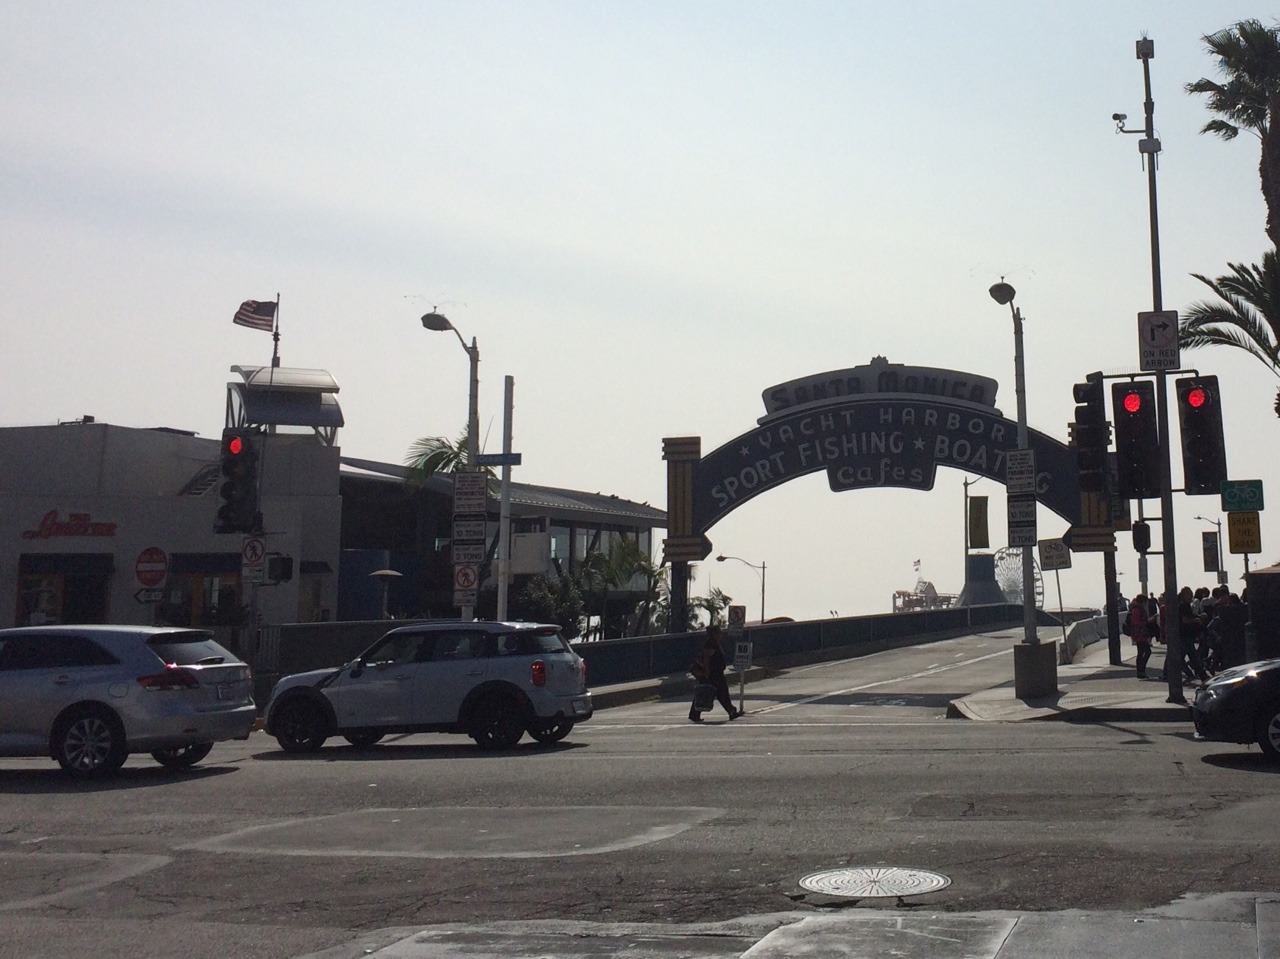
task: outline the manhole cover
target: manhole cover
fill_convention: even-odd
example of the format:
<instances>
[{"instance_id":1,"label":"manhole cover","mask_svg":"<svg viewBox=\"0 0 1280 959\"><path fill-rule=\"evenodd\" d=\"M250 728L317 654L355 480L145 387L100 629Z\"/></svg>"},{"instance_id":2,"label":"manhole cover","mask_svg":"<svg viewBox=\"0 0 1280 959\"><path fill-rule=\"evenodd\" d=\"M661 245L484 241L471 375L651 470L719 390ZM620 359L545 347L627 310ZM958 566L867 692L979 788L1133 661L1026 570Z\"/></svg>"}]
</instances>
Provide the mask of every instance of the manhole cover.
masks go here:
<instances>
[{"instance_id":1,"label":"manhole cover","mask_svg":"<svg viewBox=\"0 0 1280 959\"><path fill-rule=\"evenodd\" d=\"M921 870L897 867L850 867L813 873L801 879L798 885L809 891L827 895L852 898L869 898L880 897L893 898L924 894L942 889L950 885L950 879L942 875Z\"/></svg>"}]
</instances>

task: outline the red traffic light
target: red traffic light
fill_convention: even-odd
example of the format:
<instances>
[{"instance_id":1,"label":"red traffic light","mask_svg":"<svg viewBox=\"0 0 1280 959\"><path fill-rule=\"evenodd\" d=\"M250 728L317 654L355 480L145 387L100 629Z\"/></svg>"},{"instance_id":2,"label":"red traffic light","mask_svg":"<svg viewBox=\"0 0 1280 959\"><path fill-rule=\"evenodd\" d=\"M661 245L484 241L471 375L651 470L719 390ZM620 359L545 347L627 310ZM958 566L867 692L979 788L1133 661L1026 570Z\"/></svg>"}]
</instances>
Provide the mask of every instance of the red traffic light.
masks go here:
<instances>
[{"instance_id":1,"label":"red traffic light","mask_svg":"<svg viewBox=\"0 0 1280 959\"><path fill-rule=\"evenodd\" d=\"M1142 408L1143 402L1141 394L1137 392L1127 392L1123 398L1122 403L1122 407L1124 411L1130 414L1137 414Z\"/></svg>"},{"instance_id":2,"label":"red traffic light","mask_svg":"<svg viewBox=\"0 0 1280 959\"><path fill-rule=\"evenodd\" d=\"M1206 390L1202 387L1196 386L1187 391L1186 396L1186 401L1189 407L1197 410L1205 406L1208 400L1208 395Z\"/></svg>"},{"instance_id":3,"label":"red traffic light","mask_svg":"<svg viewBox=\"0 0 1280 959\"><path fill-rule=\"evenodd\" d=\"M243 438L239 436L233 436L228 440L227 451L233 455L240 455L244 448Z\"/></svg>"}]
</instances>

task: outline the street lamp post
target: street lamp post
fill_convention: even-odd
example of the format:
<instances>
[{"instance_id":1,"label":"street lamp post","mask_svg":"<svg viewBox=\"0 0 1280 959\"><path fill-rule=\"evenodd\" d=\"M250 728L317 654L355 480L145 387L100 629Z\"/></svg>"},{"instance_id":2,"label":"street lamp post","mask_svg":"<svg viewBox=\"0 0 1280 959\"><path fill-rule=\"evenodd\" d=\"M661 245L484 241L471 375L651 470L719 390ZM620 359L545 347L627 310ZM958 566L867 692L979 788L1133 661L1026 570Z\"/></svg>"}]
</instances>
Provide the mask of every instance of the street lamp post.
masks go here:
<instances>
[{"instance_id":1,"label":"street lamp post","mask_svg":"<svg viewBox=\"0 0 1280 959\"><path fill-rule=\"evenodd\" d=\"M447 318L433 311L420 317L424 328L434 331L453 331L469 357L470 369L468 429L466 456L466 467L469 472L477 468L479 423L478 408L478 378L479 350L474 336L469 347L461 334ZM473 618L474 612L473 606L462 606L461 610L462 618L467 621Z\"/></svg>"},{"instance_id":2,"label":"street lamp post","mask_svg":"<svg viewBox=\"0 0 1280 959\"><path fill-rule=\"evenodd\" d=\"M1222 540L1222 520L1211 520L1205 517L1197 515L1194 519L1216 526L1216 552L1217 570L1215 571L1220 581L1225 569L1223 563Z\"/></svg>"},{"instance_id":3,"label":"street lamp post","mask_svg":"<svg viewBox=\"0 0 1280 959\"><path fill-rule=\"evenodd\" d=\"M1056 651L1053 643L1041 644L1036 633L1034 562L1031 549L1025 545L1021 548L1024 642L1015 648L1015 694L1022 698L1050 695L1057 691L1056 668ZM1029 449L1026 402L1022 314L1013 301L1017 291L1003 280L988 289L991 296L997 303L1010 306L1014 332L1015 391L1017 411L1017 450L1024 451Z\"/></svg>"},{"instance_id":4,"label":"street lamp post","mask_svg":"<svg viewBox=\"0 0 1280 959\"><path fill-rule=\"evenodd\" d=\"M757 566L739 557L726 555L721 554L716 557L717 562L723 562L730 559L740 562L756 571L759 576L761 581L760 614L760 621L762 625L765 621L766 572L766 564L764 560Z\"/></svg>"},{"instance_id":5,"label":"street lamp post","mask_svg":"<svg viewBox=\"0 0 1280 959\"><path fill-rule=\"evenodd\" d=\"M1118 133L1140 134L1139 151L1144 160L1147 174L1153 312L1163 312L1156 173L1161 144L1154 134L1154 102L1152 96L1150 62L1154 55L1154 40L1144 37L1135 43L1136 58L1143 63L1145 124L1141 130L1129 130L1125 128L1126 114L1112 114ZM1157 427L1161 480L1160 511L1164 588L1164 599L1168 611L1176 610L1178 589L1169 422L1167 391L1168 369L1157 370ZM1170 615L1163 631L1167 663L1182 663L1183 639L1178 616ZM1166 669L1168 685L1167 703L1186 705L1180 668Z\"/></svg>"}]
</instances>

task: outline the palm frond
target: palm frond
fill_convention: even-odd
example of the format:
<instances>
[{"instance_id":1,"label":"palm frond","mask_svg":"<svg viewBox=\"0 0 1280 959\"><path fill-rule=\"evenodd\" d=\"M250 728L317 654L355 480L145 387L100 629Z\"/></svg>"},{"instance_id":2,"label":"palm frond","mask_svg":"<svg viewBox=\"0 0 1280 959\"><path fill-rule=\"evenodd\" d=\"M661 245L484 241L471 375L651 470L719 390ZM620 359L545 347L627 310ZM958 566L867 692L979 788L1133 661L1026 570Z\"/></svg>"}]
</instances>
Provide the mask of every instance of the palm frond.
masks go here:
<instances>
[{"instance_id":1,"label":"palm frond","mask_svg":"<svg viewBox=\"0 0 1280 959\"><path fill-rule=\"evenodd\" d=\"M1248 352L1274 372L1280 374L1280 270L1275 251L1265 253L1262 265L1229 264L1230 274L1211 279L1201 274L1191 274L1218 296L1221 302L1200 301L1192 304L1179 319L1179 345L1188 349L1210 346L1228 346Z\"/></svg>"}]
</instances>

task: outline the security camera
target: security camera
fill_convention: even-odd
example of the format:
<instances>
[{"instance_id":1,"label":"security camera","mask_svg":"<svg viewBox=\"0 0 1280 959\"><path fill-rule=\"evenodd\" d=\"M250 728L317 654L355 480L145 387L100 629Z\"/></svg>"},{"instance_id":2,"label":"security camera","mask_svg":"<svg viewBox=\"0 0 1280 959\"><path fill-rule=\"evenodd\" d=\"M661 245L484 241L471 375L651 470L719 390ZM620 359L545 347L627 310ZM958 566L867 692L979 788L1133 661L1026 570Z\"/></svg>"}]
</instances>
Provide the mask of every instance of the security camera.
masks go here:
<instances>
[{"instance_id":1,"label":"security camera","mask_svg":"<svg viewBox=\"0 0 1280 959\"><path fill-rule=\"evenodd\" d=\"M1127 114L1116 113L1112 115L1112 120L1118 123L1123 123L1127 118Z\"/></svg>"}]
</instances>

